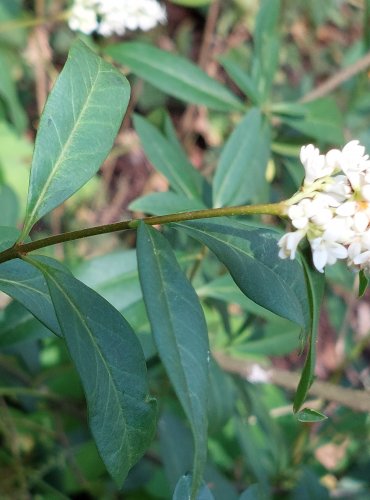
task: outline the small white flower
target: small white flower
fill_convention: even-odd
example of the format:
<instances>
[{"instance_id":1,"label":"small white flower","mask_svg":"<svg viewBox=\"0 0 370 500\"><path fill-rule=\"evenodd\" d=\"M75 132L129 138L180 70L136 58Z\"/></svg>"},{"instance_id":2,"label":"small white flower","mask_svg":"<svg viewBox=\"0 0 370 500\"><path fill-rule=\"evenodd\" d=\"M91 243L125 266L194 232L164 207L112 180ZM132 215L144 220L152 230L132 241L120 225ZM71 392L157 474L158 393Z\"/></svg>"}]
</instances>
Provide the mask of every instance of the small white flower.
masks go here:
<instances>
[{"instance_id":1,"label":"small white flower","mask_svg":"<svg viewBox=\"0 0 370 500\"><path fill-rule=\"evenodd\" d=\"M299 230L293 232L287 233L279 240L278 245L280 247L279 256L281 259L290 258L292 261L295 257L296 253L299 242L303 239L307 232L303 230Z\"/></svg>"},{"instance_id":2,"label":"small white flower","mask_svg":"<svg viewBox=\"0 0 370 500\"><path fill-rule=\"evenodd\" d=\"M351 217L345 217L335 216L330 222L327 226L323 235L325 239L333 241L337 241L338 243L347 244L354 238L355 234L352 227L353 225L353 221Z\"/></svg>"},{"instance_id":3,"label":"small white flower","mask_svg":"<svg viewBox=\"0 0 370 500\"><path fill-rule=\"evenodd\" d=\"M293 226L298 229L306 228L309 222L309 218L314 214L313 203L311 199L306 198L302 200L297 204L290 206L288 209L288 215L292 221Z\"/></svg>"},{"instance_id":4,"label":"small white flower","mask_svg":"<svg viewBox=\"0 0 370 500\"><path fill-rule=\"evenodd\" d=\"M328 264L333 264L339 259L343 259L347 257L348 253L346 248L342 245L334 241L332 241L323 237L313 239L310 243L313 257L313 262L316 268L319 272L323 273L324 267Z\"/></svg>"},{"instance_id":5,"label":"small white flower","mask_svg":"<svg viewBox=\"0 0 370 500\"><path fill-rule=\"evenodd\" d=\"M336 214L343 217L349 216L353 216L358 208L358 203L355 201L348 201L340 205L336 210Z\"/></svg>"},{"instance_id":6,"label":"small white flower","mask_svg":"<svg viewBox=\"0 0 370 500\"><path fill-rule=\"evenodd\" d=\"M304 183L306 186L311 184L318 179L328 176L333 172L334 168L326 163L324 155L320 155L319 149L310 144L301 148L300 155L300 159L304 167L305 171L305 178Z\"/></svg>"},{"instance_id":7,"label":"small white flower","mask_svg":"<svg viewBox=\"0 0 370 500\"><path fill-rule=\"evenodd\" d=\"M76 3L72 9L68 24L71 30L75 31L79 31L87 35L93 33L98 27L98 22L96 13L92 8L86 7L81 3Z\"/></svg>"}]
</instances>

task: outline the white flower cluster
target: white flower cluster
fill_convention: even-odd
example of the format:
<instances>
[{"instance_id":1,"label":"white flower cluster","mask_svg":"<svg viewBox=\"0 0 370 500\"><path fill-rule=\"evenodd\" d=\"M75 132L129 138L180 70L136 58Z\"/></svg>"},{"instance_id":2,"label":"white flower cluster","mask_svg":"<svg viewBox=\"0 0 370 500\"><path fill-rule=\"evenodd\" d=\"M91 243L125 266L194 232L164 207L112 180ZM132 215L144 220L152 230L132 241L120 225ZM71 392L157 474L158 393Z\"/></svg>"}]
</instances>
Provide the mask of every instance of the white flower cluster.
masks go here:
<instances>
[{"instance_id":1,"label":"white flower cluster","mask_svg":"<svg viewBox=\"0 0 370 500\"><path fill-rule=\"evenodd\" d=\"M324 155L312 145L302 146L300 158L305 170L305 179L300 191L287 202L287 212L295 231L285 234L279 241L279 257L294 259L298 244L306 236L311 246L314 265L318 271L323 272L325 266L333 264L339 259L346 259L348 266L352 269L370 272L370 163L369 156L365 154L365 149L356 139L343 146L342 150L333 149Z\"/></svg>"},{"instance_id":2,"label":"white flower cluster","mask_svg":"<svg viewBox=\"0 0 370 500\"><path fill-rule=\"evenodd\" d=\"M165 8L155 0L74 0L74 2L68 22L70 28L75 31L79 31L86 34L90 34L94 32L106 37L116 34L121 36L128 30L139 30L147 31L153 28L158 24L166 22L166 15Z\"/></svg>"}]
</instances>

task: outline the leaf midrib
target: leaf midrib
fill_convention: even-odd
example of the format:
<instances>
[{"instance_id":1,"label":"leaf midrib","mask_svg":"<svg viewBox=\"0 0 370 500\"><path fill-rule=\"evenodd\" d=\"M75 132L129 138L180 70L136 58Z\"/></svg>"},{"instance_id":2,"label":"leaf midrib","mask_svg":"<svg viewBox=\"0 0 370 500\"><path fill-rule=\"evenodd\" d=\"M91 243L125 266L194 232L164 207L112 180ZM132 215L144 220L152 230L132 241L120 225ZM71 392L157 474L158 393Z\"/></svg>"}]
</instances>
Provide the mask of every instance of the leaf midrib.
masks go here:
<instances>
[{"instance_id":1,"label":"leaf midrib","mask_svg":"<svg viewBox=\"0 0 370 500\"><path fill-rule=\"evenodd\" d=\"M93 345L98 353L100 358L107 373L110 384L113 388L113 392L117 402L118 402L119 412L124 425L124 436L127 444L129 457L133 456L132 451L132 447L129 438L128 429L128 425L122 410L122 407L120 403L119 394L121 391L117 388L114 380L110 373L107 363L104 356L95 339L84 317L80 313L77 307L72 299L68 295L53 276L51 273L46 270L44 266L42 266L44 271L48 274L49 277L53 282L56 287L65 298L70 304L72 308L75 312L78 318L88 334L90 338ZM68 338L65 336L66 340Z\"/></svg>"},{"instance_id":2,"label":"leaf midrib","mask_svg":"<svg viewBox=\"0 0 370 500\"><path fill-rule=\"evenodd\" d=\"M227 243L229 247L233 248L234 251L243 253L246 256L255 261L264 268L272 273L282 287L285 289L284 282L278 274L273 270L275 269L267 266L267 265L250 254L249 254L239 247L236 246L229 241ZM217 237L213 234L207 232L207 236L222 244L225 244L225 241ZM301 305L293 293L294 301L298 305L303 319L305 319ZM202 234L202 230L190 226L190 229ZM186 224L180 224L182 225L187 226ZM300 327L304 325L299 324ZM202 239L202 243L204 243L203 241ZM288 295L292 295L291 293Z\"/></svg>"},{"instance_id":3,"label":"leaf midrib","mask_svg":"<svg viewBox=\"0 0 370 500\"><path fill-rule=\"evenodd\" d=\"M102 60L98 58L98 67L96 73L95 78L91 85L89 94L74 124L67 140L64 144L56 161L50 172L33 208L28 218L27 228L31 228L34 222L37 217L37 211L42 203L45 199L45 195L51 183L55 173L57 172L64 158L65 154L69 147L74 137L75 132L80 123L88 108L94 92L99 77L102 64Z\"/></svg>"},{"instance_id":4,"label":"leaf midrib","mask_svg":"<svg viewBox=\"0 0 370 500\"><path fill-rule=\"evenodd\" d=\"M194 87L194 81L188 78L184 78L180 79L175 71L176 67L175 66L171 72L168 66L164 68L155 64L155 59L148 59L145 53L143 58L139 59L139 63L142 62L148 65L152 70L156 70L164 75L174 79L175 81L187 84L188 85L199 92L215 99L219 102L223 102L223 104L239 105L241 107L242 105L233 94L229 93L218 81L214 80L206 74L204 76L210 79L213 85L220 86L219 89L220 93L222 93L222 97L220 100L219 94L215 93L213 87L209 88L204 87L204 82L200 82L203 84ZM128 57L132 62L133 58L129 56ZM184 58L184 62L188 63L188 61ZM170 54L171 56L176 57L174 54ZM127 66L130 66L129 62ZM199 84L198 80L196 83Z\"/></svg>"}]
</instances>

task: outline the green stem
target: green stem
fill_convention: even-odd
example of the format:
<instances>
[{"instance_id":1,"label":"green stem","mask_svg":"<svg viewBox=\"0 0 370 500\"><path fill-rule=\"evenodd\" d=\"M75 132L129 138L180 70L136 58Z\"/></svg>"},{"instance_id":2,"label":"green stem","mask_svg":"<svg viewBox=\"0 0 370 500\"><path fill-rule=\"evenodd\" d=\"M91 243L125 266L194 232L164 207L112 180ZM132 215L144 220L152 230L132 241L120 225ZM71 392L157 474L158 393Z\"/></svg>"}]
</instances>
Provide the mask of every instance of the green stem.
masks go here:
<instances>
[{"instance_id":1,"label":"green stem","mask_svg":"<svg viewBox=\"0 0 370 500\"><path fill-rule=\"evenodd\" d=\"M16 19L0 23L0 34L22 28L27 28L44 25L51 22L64 21L68 19L70 15L70 11L64 11L54 16L48 17L40 17L20 19Z\"/></svg>"},{"instance_id":2,"label":"green stem","mask_svg":"<svg viewBox=\"0 0 370 500\"><path fill-rule=\"evenodd\" d=\"M17 243L12 247L0 253L0 263L8 261L22 256L36 250L57 244L97 235L137 228L141 221L149 225L156 225L200 219L227 216L262 214L284 216L286 212L286 201L273 204L248 205L232 207L226 207L211 209L207 209L155 216L147 217L140 219L135 219L78 230L55 235L27 243Z\"/></svg>"}]
</instances>

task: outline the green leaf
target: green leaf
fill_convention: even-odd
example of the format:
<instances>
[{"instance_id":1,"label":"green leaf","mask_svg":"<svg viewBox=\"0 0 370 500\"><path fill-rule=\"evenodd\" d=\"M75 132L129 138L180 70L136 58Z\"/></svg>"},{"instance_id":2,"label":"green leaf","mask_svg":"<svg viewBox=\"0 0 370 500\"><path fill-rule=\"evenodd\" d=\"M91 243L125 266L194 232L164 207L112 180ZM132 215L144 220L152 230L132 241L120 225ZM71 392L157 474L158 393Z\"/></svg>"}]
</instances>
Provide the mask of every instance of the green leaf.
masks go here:
<instances>
[{"instance_id":1,"label":"green leaf","mask_svg":"<svg viewBox=\"0 0 370 500\"><path fill-rule=\"evenodd\" d=\"M174 491L179 477L186 475L191 468L193 453L192 438L190 429L179 417L165 410L160 419L158 424L160 447L160 452L165 472L171 491ZM222 475L218 471L212 464L208 463L206 469L204 476L204 481L209 485L216 499L237 500L238 496L232 483Z\"/></svg>"},{"instance_id":2,"label":"green leaf","mask_svg":"<svg viewBox=\"0 0 370 500\"><path fill-rule=\"evenodd\" d=\"M154 337L160 357L191 426L194 439L193 494L197 491L201 483L206 462L207 446L207 406L209 353L207 329L202 309L195 291L183 273L167 240L156 230L142 223L138 230L138 242L137 247L139 275L144 298Z\"/></svg>"},{"instance_id":3,"label":"green leaf","mask_svg":"<svg viewBox=\"0 0 370 500\"><path fill-rule=\"evenodd\" d=\"M210 77L197 66L185 58L162 50L147 44L136 42L127 42L110 46L104 51L119 63L128 66L133 73L168 94L186 102L203 105L220 111L243 110L243 105L236 97L221 84Z\"/></svg>"},{"instance_id":4,"label":"green leaf","mask_svg":"<svg viewBox=\"0 0 370 500\"><path fill-rule=\"evenodd\" d=\"M296 412L300 409L306 397L314 378L316 359L316 352L317 334L320 310L324 291L325 280L323 274L311 269L305 259L301 259L304 266L307 285L308 299L310 310L310 316L311 320L310 327L310 334L308 342L308 351L304 366L294 399L293 407L293 411Z\"/></svg>"},{"instance_id":5,"label":"green leaf","mask_svg":"<svg viewBox=\"0 0 370 500\"><path fill-rule=\"evenodd\" d=\"M0 252L4 251L13 246L16 242L18 237L19 237L19 230L13 227L4 226L0 226Z\"/></svg>"},{"instance_id":6,"label":"green leaf","mask_svg":"<svg viewBox=\"0 0 370 500\"><path fill-rule=\"evenodd\" d=\"M223 206L244 204L247 200L256 200L260 198L261 192L265 187L266 183L265 172L270 153L270 128L267 122L263 119L260 111L256 108L252 108L231 134L222 151L215 175L213 185L214 206L218 207Z\"/></svg>"},{"instance_id":7,"label":"green leaf","mask_svg":"<svg viewBox=\"0 0 370 500\"><path fill-rule=\"evenodd\" d=\"M101 295L117 309L121 311L142 299L142 294L138 278L136 250L125 250L123 251L109 253L80 263L73 271L76 277L85 284L96 291Z\"/></svg>"},{"instance_id":8,"label":"green leaf","mask_svg":"<svg viewBox=\"0 0 370 500\"><path fill-rule=\"evenodd\" d=\"M344 143L343 128L343 116L336 103L333 98L323 98L315 101L296 105L297 117L292 116L292 110L296 107L292 104L290 108L290 112L291 116L279 115L281 122L286 124L305 135L327 143L332 143L340 145ZM303 116L298 115L304 111Z\"/></svg>"},{"instance_id":9,"label":"green leaf","mask_svg":"<svg viewBox=\"0 0 370 500\"><path fill-rule=\"evenodd\" d=\"M230 418L233 413L236 403L236 393L232 378L226 373L221 370L212 357L210 361L209 377L210 377L208 402L209 430L211 434L216 435L224 426Z\"/></svg>"},{"instance_id":10,"label":"green leaf","mask_svg":"<svg viewBox=\"0 0 370 500\"><path fill-rule=\"evenodd\" d=\"M278 243L280 234L272 230L256 228L243 222L229 218L219 218L215 220L208 219L172 225L176 228L183 229L191 236L210 248L227 268L235 282L245 295L258 304L280 316L295 322L307 332L311 326L304 271L298 260L290 261L278 258Z\"/></svg>"},{"instance_id":11,"label":"green leaf","mask_svg":"<svg viewBox=\"0 0 370 500\"><path fill-rule=\"evenodd\" d=\"M314 409L306 408L304 408L296 414L297 419L301 422L319 422L327 419L328 417L322 413Z\"/></svg>"},{"instance_id":12,"label":"green leaf","mask_svg":"<svg viewBox=\"0 0 370 500\"><path fill-rule=\"evenodd\" d=\"M79 40L70 51L68 59L47 101L41 118L36 140L31 172L25 223L22 234L23 239L37 220L62 203L81 187L94 175L109 152L121 122L129 100L129 86L127 80L112 66L105 62Z\"/></svg>"},{"instance_id":13,"label":"green leaf","mask_svg":"<svg viewBox=\"0 0 370 500\"><path fill-rule=\"evenodd\" d=\"M363 270L362 269L359 273L359 287L358 296L361 297L364 295L368 286L369 279L368 278Z\"/></svg>"},{"instance_id":14,"label":"green leaf","mask_svg":"<svg viewBox=\"0 0 370 500\"><path fill-rule=\"evenodd\" d=\"M29 165L31 162L33 148L31 142L26 137L17 135L12 128L5 123L0 121L0 170L1 180L12 189L17 194L21 207L22 212L26 209L27 185L29 178Z\"/></svg>"},{"instance_id":15,"label":"green leaf","mask_svg":"<svg viewBox=\"0 0 370 500\"><path fill-rule=\"evenodd\" d=\"M177 484L173 495L172 500L215 500L213 495L207 486L203 483L200 488L196 495L192 495L192 484L193 480L191 475L183 475L179 480Z\"/></svg>"},{"instance_id":16,"label":"green leaf","mask_svg":"<svg viewBox=\"0 0 370 500\"><path fill-rule=\"evenodd\" d=\"M171 3L184 6L191 7L199 7L207 5L211 3L213 1L211 0L170 0Z\"/></svg>"},{"instance_id":17,"label":"green leaf","mask_svg":"<svg viewBox=\"0 0 370 500\"><path fill-rule=\"evenodd\" d=\"M8 186L4 184L0 186L0 205L1 221L4 226L16 226L19 214L19 204L18 199L13 189Z\"/></svg>"},{"instance_id":18,"label":"green leaf","mask_svg":"<svg viewBox=\"0 0 370 500\"><path fill-rule=\"evenodd\" d=\"M141 346L132 329L120 313L98 294L73 277L68 270L64 271L53 259L42 257L27 257L28 261L41 270L45 277L55 309L68 349L80 376L85 393L89 410L89 424L100 454L109 472L119 486L123 484L129 470L141 457L151 442L155 429L156 404L149 396L145 362Z\"/></svg>"},{"instance_id":19,"label":"green leaf","mask_svg":"<svg viewBox=\"0 0 370 500\"><path fill-rule=\"evenodd\" d=\"M169 181L172 187L178 192L185 195L189 198L201 198L204 179L201 175L186 158L185 155L181 155L176 147L167 139L162 135L160 131L147 120L139 115L135 115L133 120L135 128L140 138L145 153L150 161L158 171L162 173Z\"/></svg>"},{"instance_id":20,"label":"green leaf","mask_svg":"<svg viewBox=\"0 0 370 500\"><path fill-rule=\"evenodd\" d=\"M0 346L1 348L13 346L23 342L28 342L32 340L40 339L51 335L50 330L46 328L26 309L17 301L13 301L5 308L3 317L0 323Z\"/></svg>"},{"instance_id":21,"label":"green leaf","mask_svg":"<svg viewBox=\"0 0 370 500\"><path fill-rule=\"evenodd\" d=\"M11 64L9 64L7 51L0 49L0 97L5 101L7 113L8 114L18 133L24 132L27 120L26 115L19 101L15 85L11 76L12 72Z\"/></svg>"},{"instance_id":22,"label":"green leaf","mask_svg":"<svg viewBox=\"0 0 370 500\"><path fill-rule=\"evenodd\" d=\"M156 192L138 198L129 205L130 210L157 215L164 215L169 213L173 213L203 209L207 207L199 200L187 198L183 195L171 192Z\"/></svg>"},{"instance_id":23,"label":"green leaf","mask_svg":"<svg viewBox=\"0 0 370 500\"><path fill-rule=\"evenodd\" d=\"M278 25L280 9L280 0L263 0L257 16L254 32L254 50L253 65L252 69L253 79L256 83L258 89L258 93L261 97L264 102L270 100L269 95L274 77L278 64L280 43L278 29Z\"/></svg>"},{"instance_id":24,"label":"green leaf","mask_svg":"<svg viewBox=\"0 0 370 500\"><path fill-rule=\"evenodd\" d=\"M47 285L42 273L22 260L16 259L0 264L0 290L22 304L27 309L42 323L50 330L58 336L62 335L55 313Z\"/></svg>"},{"instance_id":25,"label":"green leaf","mask_svg":"<svg viewBox=\"0 0 370 500\"><path fill-rule=\"evenodd\" d=\"M299 331L296 325L283 319L279 318L278 321L272 322L266 325L264 329L265 334L262 339L252 340L247 339L243 342L236 342L229 347L228 352L231 356L247 358L255 356L282 356L287 355L299 348Z\"/></svg>"},{"instance_id":26,"label":"green leaf","mask_svg":"<svg viewBox=\"0 0 370 500\"><path fill-rule=\"evenodd\" d=\"M239 500L264 500L265 497L263 491L260 486L259 484L253 484L246 489L240 496Z\"/></svg>"},{"instance_id":27,"label":"green leaf","mask_svg":"<svg viewBox=\"0 0 370 500\"><path fill-rule=\"evenodd\" d=\"M259 104L261 101L261 97L258 92L258 89L254 81L235 61L230 58L224 56L219 59L222 65L230 77L234 82L248 97L254 104Z\"/></svg>"}]
</instances>

